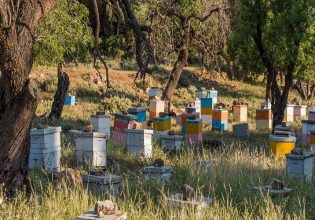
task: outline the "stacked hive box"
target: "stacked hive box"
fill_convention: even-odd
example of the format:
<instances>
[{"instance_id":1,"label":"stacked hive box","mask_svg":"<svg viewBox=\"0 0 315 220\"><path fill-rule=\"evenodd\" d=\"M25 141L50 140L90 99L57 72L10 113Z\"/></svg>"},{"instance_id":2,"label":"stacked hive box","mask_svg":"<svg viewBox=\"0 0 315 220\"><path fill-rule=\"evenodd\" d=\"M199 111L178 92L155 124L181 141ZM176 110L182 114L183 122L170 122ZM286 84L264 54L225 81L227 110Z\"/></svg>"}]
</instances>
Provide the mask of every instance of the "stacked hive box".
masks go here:
<instances>
[{"instance_id":1,"label":"stacked hive box","mask_svg":"<svg viewBox=\"0 0 315 220\"><path fill-rule=\"evenodd\" d=\"M97 132L105 133L109 138L110 136L110 117L109 115L105 115L104 112L97 112L97 114L96 115L92 115L90 119L91 121L92 126L94 131Z\"/></svg>"},{"instance_id":2,"label":"stacked hive box","mask_svg":"<svg viewBox=\"0 0 315 220\"><path fill-rule=\"evenodd\" d=\"M209 125L212 124L212 115L214 104L214 102L212 98L201 98L201 115L202 123L205 124Z\"/></svg>"},{"instance_id":3,"label":"stacked hive box","mask_svg":"<svg viewBox=\"0 0 315 220\"><path fill-rule=\"evenodd\" d=\"M208 94L209 96L208 91L209 90L202 89L201 90L197 90L195 91L195 95L197 99L206 98L208 98Z\"/></svg>"},{"instance_id":4,"label":"stacked hive box","mask_svg":"<svg viewBox=\"0 0 315 220\"><path fill-rule=\"evenodd\" d=\"M193 142L191 143L200 142L202 141L202 120L200 119L187 119L186 122L186 133L185 137L186 141Z\"/></svg>"},{"instance_id":5,"label":"stacked hive box","mask_svg":"<svg viewBox=\"0 0 315 220\"><path fill-rule=\"evenodd\" d=\"M284 121L287 122L293 122L294 120L294 111L295 105L287 105L286 109L285 110L284 117Z\"/></svg>"},{"instance_id":6,"label":"stacked hive box","mask_svg":"<svg viewBox=\"0 0 315 220\"><path fill-rule=\"evenodd\" d=\"M156 117L159 117L159 114L160 112L164 112L165 107L165 103L164 101L152 100L150 101L149 110L149 119L152 119Z\"/></svg>"},{"instance_id":7,"label":"stacked hive box","mask_svg":"<svg viewBox=\"0 0 315 220\"><path fill-rule=\"evenodd\" d=\"M313 153L315 153L315 126L312 127L310 132L311 132L310 142L310 146L312 150Z\"/></svg>"},{"instance_id":8,"label":"stacked hive box","mask_svg":"<svg viewBox=\"0 0 315 220\"><path fill-rule=\"evenodd\" d=\"M184 112L181 116L181 134L184 135L186 134L186 123L187 119L195 119L200 118L200 113L196 112Z\"/></svg>"},{"instance_id":9,"label":"stacked hive box","mask_svg":"<svg viewBox=\"0 0 315 220\"><path fill-rule=\"evenodd\" d=\"M308 106L296 105L294 107L294 117L300 117L304 118L306 117L307 107Z\"/></svg>"},{"instance_id":10,"label":"stacked hive box","mask_svg":"<svg viewBox=\"0 0 315 220\"><path fill-rule=\"evenodd\" d=\"M226 131L228 128L228 110L222 109L215 109L213 110L212 121L212 128L213 130L222 131Z\"/></svg>"},{"instance_id":11,"label":"stacked hive box","mask_svg":"<svg viewBox=\"0 0 315 220\"><path fill-rule=\"evenodd\" d=\"M181 149L183 142L184 137L183 136L175 135L161 135L160 138L160 144L165 150L170 151L177 151L181 150Z\"/></svg>"},{"instance_id":12,"label":"stacked hive box","mask_svg":"<svg viewBox=\"0 0 315 220\"><path fill-rule=\"evenodd\" d=\"M271 109L257 109L256 112L256 129L259 131L269 131L272 127L272 114Z\"/></svg>"},{"instance_id":13,"label":"stacked hive box","mask_svg":"<svg viewBox=\"0 0 315 220\"><path fill-rule=\"evenodd\" d=\"M155 87L153 87L149 89L149 100L151 100L156 99L154 98L160 95L160 89Z\"/></svg>"},{"instance_id":14,"label":"stacked hive box","mask_svg":"<svg viewBox=\"0 0 315 220\"><path fill-rule=\"evenodd\" d=\"M282 157L287 154L291 152L295 147L296 138L294 133L282 131L275 131L275 134L273 135L269 135L269 146L271 151L274 155L278 157Z\"/></svg>"},{"instance_id":15,"label":"stacked hive box","mask_svg":"<svg viewBox=\"0 0 315 220\"><path fill-rule=\"evenodd\" d=\"M125 133L125 129L131 129L134 127L137 117L133 115L127 114L129 115L125 115L121 113L116 113L115 116L114 126L113 129L113 140L116 141L124 142L126 138Z\"/></svg>"},{"instance_id":16,"label":"stacked hive box","mask_svg":"<svg viewBox=\"0 0 315 220\"><path fill-rule=\"evenodd\" d=\"M313 172L313 153L309 152L305 152L307 153L303 153L303 155L287 154L286 157L286 175L290 178L295 178L300 180L304 182L305 181L310 181L312 180Z\"/></svg>"},{"instance_id":17,"label":"stacked hive box","mask_svg":"<svg viewBox=\"0 0 315 220\"><path fill-rule=\"evenodd\" d=\"M315 120L303 120L302 123L302 145L304 145L305 146L310 144L311 133L311 129L312 129L314 125L315 127Z\"/></svg>"},{"instance_id":18,"label":"stacked hive box","mask_svg":"<svg viewBox=\"0 0 315 220\"><path fill-rule=\"evenodd\" d=\"M146 108L136 107L134 108L129 108L128 111L129 114L134 115L138 118L136 120L137 122L142 124L142 128L146 128L147 124L147 110Z\"/></svg>"},{"instance_id":19,"label":"stacked hive box","mask_svg":"<svg viewBox=\"0 0 315 220\"><path fill-rule=\"evenodd\" d=\"M208 97L213 99L213 105L217 103L217 100L218 92L214 90L209 90L208 93Z\"/></svg>"},{"instance_id":20,"label":"stacked hive box","mask_svg":"<svg viewBox=\"0 0 315 220\"><path fill-rule=\"evenodd\" d=\"M76 163L78 167L106 167L106 153L107 135L103 133L95 132L76 132L74 135L75 141L75 145Z\"/></svg>"},{"instance_id":21,"label":"stacked hive box","mask_svg":"<svg viewBox=\"0 0 315 220\"><path fill-rule=\"evenodd\" d=\"M247 105L233 105L233 117L234 121L239 122L247 122Z\"/></svg>"},{"instance_id":22,"label":"stacked hive box","mask_svg":"<svg viewBox=\"0 0 315 220\"><path fill-rule=\"evenodd\" d=\"M310 111L309 110L308 120L312 120L315 121L315 109L314 109Z\"/></svg>"},{"instance_id":23,"label":"stacked hive box","mask_svg":"<svg viewBox=\"0 0 315 220\"><path fill-rule=\"evenodd\" d=\"M65 99L64 105L69 106L74 106L75 104L75 96L69 95L67 95Z\"/></svg>"},{"instance_id":24,"label":"stacked hive box","mask_svg":"<svg viewBox=\"0 0 315 220\"><path fill-rule=\"evenodd\" d=\"M154 129L156 134L159 135L164 135L168 134L168 133L171 129L171 118L169 117L157 117L153 118L153 129Z\"/></svg>"},{"instance_id":25,"label":"stacked hive box","mask_svg":"<svg viewBox=\"0 0 315 220\"><path fill-rule=\"evenodd\" d=\"M29 169L38 168L42 168L48 171L60 171L60 158L61 154L60 137L61 127L52 127L45 129L31 129L30 133L31 137L31 143L29 159Z\"/></svg>"},{"instance_id":26,"label":"stacked hive box","mask_svg":"<svg viewBox=\"0 0 315 220\"><path fill-rule=\"evenodd\" d=\"M152 130L140 129L127 129L125 130L126 136L126 143L128 151L132 154L137 155L141 154L142 153L144 154L145 158L151 158L152 156L152 136L153 132Z\"/></svg>"},{"instance_id":27,"label":"stacked hive box","mask_svg":"<svg viewBox=\"0 0 315 220\"><path fill-rule=\"evenodd\" d=\"M239 137L248 136L249 134L249 127L248 123L243 123L241 124L237 124L233 125L233 135Z\"/></svg>"},{"instance_id":28,"label":"stacked hive box","mask_svg":"<svg viewBox=\"0 0 315 220\"><path fill-rule=\"evenodd\" d=\"M201 103L200 99L196 99L193 103L195 108L196 108L196 112L200 113L201 111Z\"/></svg>"}]
</instances>

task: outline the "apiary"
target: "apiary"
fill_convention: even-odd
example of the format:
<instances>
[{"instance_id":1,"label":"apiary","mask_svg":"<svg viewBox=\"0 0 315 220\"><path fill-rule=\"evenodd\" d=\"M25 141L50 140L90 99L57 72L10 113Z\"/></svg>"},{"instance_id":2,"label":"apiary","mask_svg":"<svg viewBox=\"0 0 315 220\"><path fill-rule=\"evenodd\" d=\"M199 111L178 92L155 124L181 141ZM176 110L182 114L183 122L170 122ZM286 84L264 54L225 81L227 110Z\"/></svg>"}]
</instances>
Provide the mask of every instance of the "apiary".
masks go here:
<instances>
[{"instance_id":1,"label":"apiary","mask_svg":"<svg viewBox=\"0 0 315 220\"><path fill-rule=\"evenodd\" d=\"M132 154L137 155L141 154L142 153L144 154L145 158L151 158L152 156L152 140L153 130L139 129L127 129L125 130L126 136L126 143L128 151Z\"/></svg>"},{"instance_id":2,"label":"apiary","mask_svg":"<svg viewBox=\"0 0 315 220\"><path fill-rule=\"evenodd\" d=\"M110 136L110 116L105 114L104 112L97 112L97 114L96 115L92 115L90 119L92 125L93 131L98 132L105 133L109 138Z\"/></svg>"},{"instance_id":3,"label":"apiary","mask_svg":"<svg viewBox=\"0 0 315 220\"><path fill-rule=\"evenodd\" d=\"M212 117L212 128L213 130L222 131L226 131L228 128L228 110L222 109L214 109Z\"/></svg>"}]
</instances>

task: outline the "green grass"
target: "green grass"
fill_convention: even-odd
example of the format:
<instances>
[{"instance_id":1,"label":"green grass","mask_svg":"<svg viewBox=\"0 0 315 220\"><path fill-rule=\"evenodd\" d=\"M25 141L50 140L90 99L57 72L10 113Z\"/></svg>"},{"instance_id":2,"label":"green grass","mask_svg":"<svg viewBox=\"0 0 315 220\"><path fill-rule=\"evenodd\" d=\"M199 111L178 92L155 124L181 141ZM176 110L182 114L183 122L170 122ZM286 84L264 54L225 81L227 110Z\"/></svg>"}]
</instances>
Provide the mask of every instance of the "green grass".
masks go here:
<instances>
[{"instance_id":1,"label":"green grass","mask_svg":"<svg viewBox=\"0 0 315 220\"><path fill-rule=\"evenodd\" d=\"M199 219L315 219L315 187L313 183L302 183L286 179L285 174L285 159L275 159L269 155L268 146L268 133L257 133L251 130L251 136L247 138L235 138L229 133L221 134L205 131L204 139L217 139L223 141L223 146L218 150L205 149L199 154L194 153L191 146L187 146L180 154L168 154L164 152L155 143L153 158L143 163L149 164L157 158L162 158L168 166L173 166L173 174L169 183L161 183L143 180L140 173L141 165L137 157L127 154L124 146L110 142L108 148L108 154L110 159L117 162L108 169L113 173L123 176L123 191L121 196L117 198L106 195L100 198L96 198L85 190L79 185L73 186L53 180L44 171L32 171L30 175L33 187L33 191L31 195L20 194L16 199L0 204L0 219L72 219L93 207L96 200L109 198L118 203L119 208L128 213L128 219L197 219L197 213L193 210L171 210L167 208L163 197L179 192L183 184L188 184L195 188L199 194L208 195L214 200L211 206ZM77 96L77 105L73 107L65 107L61 120L50 121L46 118L36 119L35 123L48 124L52 126L60 125L63 129L62 142L62 167L74 167L74 147L70 144L67 131L71 129L80 129L89 124L89 118L95 111L104 109L111 113L137 102L145 105L147 101L147 95L143 90L142 85L133 84L134 71L125 71L111 70L111 80L118 94L111 93L106 96L99 93L91 78L93 70L87 67L83 67L79 69L67 69L71 82L70 91ZM196 87L204 87L209 88L213 86L219 90L219 102L231 103L234 98L242 98L249 103L249 120L251 128L253 128L255 110L263 98L264 88L259 85L250 85L243 82L231 81L224 79L211 79L207 76L198 77L194 68L188 68L185 73L189 76L183 79L175 94L174 105L179 112L193 97L192 93ZM40 84L39 88L43 88L41 101L37 110L38 115L49 113L53 97L53 89L56 84L56 75L49 75L48 80L44 77L49 73L56 72L54 68L37 68L33 75ZM272 178L277 178L283 181L294 190L289 197L271 199L268 195L254 194L251 189L255 186L269 184ZM157 75L148 76L148 86L162 86L165 81L168 69L162 68L157 68ZM207 172L195 169L195 162L200 159L206 159L211 161L211 169ZM300 129L300 122L293 124L296 130ZM40 76L43 71L45 76Z\"/></svg>"}]
</instances>

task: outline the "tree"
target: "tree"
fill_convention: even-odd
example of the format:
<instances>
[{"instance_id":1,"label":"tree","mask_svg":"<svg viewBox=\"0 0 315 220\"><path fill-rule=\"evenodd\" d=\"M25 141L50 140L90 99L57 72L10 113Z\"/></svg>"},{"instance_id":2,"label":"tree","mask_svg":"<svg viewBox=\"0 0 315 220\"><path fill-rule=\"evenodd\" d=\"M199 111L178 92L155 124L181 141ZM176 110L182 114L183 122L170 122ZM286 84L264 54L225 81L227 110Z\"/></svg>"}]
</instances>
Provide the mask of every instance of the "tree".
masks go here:
<instances>
[{"instance_id":1,"label":"tree","mask_svg":"<svg viewBox=\"0 0 315 220\"><path fill-rule=\"evenodd\" d=\"M4 186L6 195L10 197L15 195L18 190L24 188L27 182L28 166L29 144L29 130L31 126L32 119L35 113L38 101L38 92L36 84L29 76L33 65L34 55L35 33L35 29L38 23L60 0L44 0L40 1L34 0L1 0L0 5L0 102L0 184ZM79 0L79 2L86 6L90 12L90 22L93 30L96 31L96 20L94 5L93 1L87 0ZM105 24L105 18L101 16L108 1L97 0L97 3L101 18L100 22L101 26ZM128 12L128 18L132 17L133 13L130 7L125 0L121 0L125 8ZM101 29L101 35L104 34L104 29ZM140 50L143 44L140 43ZM140 37L140 41L144 40Z\"/></svg>"},{"instance_id":2,"label":"tree","mask_svg":"<svg viewBox=\"0 0 315 220\"><path fill-rule=\"evenodd\" d=\"M260 61L264 68L267 76L266 91L266 97L271 99L273 115L273 127L281 123L284 116L284 111L287 105L289 92L292 87L295 72L298 61L299 53L303 44L307 39L307 31L310 26L310 22L314 17L314 11L310 0L298 0L300 1L290 0L285 2L278 0L271 1L251 0L240 0L238 16L233 34L235 39L241 40L235 45L245 45L242 43L246 42L247 48L255 48L254 54L259 56ZM283 90L278 80L281 74L285 76Z\"/></svg>"},{"instance_id":3,"label":"tree","mask_svg":"<svg viewBox=\"0 0 315 220\"><path fill-rule=\"evenodd\" d=\"M222 48L227 35L226 33L229 25L229 18L225 16L226 8L225 2L221 1L219 5L210 0L200 0L196 1L192 0L176 0L172 1L164 0L157 0L150 4L151 15L150 16L151 26L153 30L152 39L157 60L161 60L168 59L170 55L175 54L177 57L172 70L167 84L162 94L162 98L170 102L174 91L176 88L184 68L187 64L189 56L189 50L194 47L203 53L213 57L217 57Z\"/></svg>"}]
</instances>

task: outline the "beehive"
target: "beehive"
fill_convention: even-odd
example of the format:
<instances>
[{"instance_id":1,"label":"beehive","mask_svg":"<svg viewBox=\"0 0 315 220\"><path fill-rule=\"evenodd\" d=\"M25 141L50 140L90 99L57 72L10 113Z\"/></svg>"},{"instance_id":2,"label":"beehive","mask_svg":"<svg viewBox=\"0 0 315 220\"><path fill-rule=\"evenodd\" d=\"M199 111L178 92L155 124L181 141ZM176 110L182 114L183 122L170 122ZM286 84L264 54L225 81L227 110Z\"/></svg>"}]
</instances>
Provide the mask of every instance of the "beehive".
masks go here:
<instances>
[{"instance_id":1,"label":"beehive","mask_svg":"<svg viewBox=\"0 0 315 220\"><path fill-rule=\"evenodd\" d=\"M67 95L65 99L64 105L69 106L74 106L75 104L75 96L71 95Z\"/></svg>"},{"instance_id":2,"label":"beehive","mask_svg":"<svg viewBox=\"0 0 315 220\"><path fill-rule=\"evenodd\" d=\"M193 103L194 103L194 107L196 108L196 112L199 112L200 114L201 110L201 103L200 99L196 99Z\"/></svg>"},{"instance_id":3,"label":"beehive","mask_svg":"<svg viewBox=\"0 0 315 220\"><path fill-rule=\"evenodd\" d=\"M208 93L208 97L213 99L213 103L216 104L217 102L218 92L215 90L209 90Z\"/></svg>"},{"instance_id":4,"label":"beehive","mask_svg":"<svg viewBox=\"0 0 315 220\"><path fill-rule=\"evenodd\" d=\"M157 117L153 118L153 126L154 130L159 131L167 131L171 130L171 119L170 117L166 117L162 118L160 117Z\"/></svg>"},{"instance_id":5,"label":"beehive","mask_svg":"<svg viewBox=\"0 0 315 220\"><path fill-rule=\"evenodd\" d=\"M161 135L160 138L160 144L165 150L170 151L180 151L182 147L183 143L184 136L174 135Z\"/></svg>"},{"instance_id":6,"label":"beehive","mask_svg":"<svg viewBox=\"0 0 315 220\"><path fill-rule=\"evenodd\" d=\"M149 95L148 93L149 97L156 97L160 95L160 89L158 88L150 88L149 91Z\"/></svg>"},{"instance_id":7,"label":"beehive","mask_svg":"<svg viewBox=\"0 0 315 220\"><path fill-rule=\"evenodd\" d=\"M151 119L157 117L158 117L160 112L164 112L165 110L165 101L152 100L150 101L149 110L149 119Z\"/></svg>"},{"instance_id":8,"label":"beehive","mask_svg":"<svg viewBox=\"0 0 315 220\"><path fill-rule=\"evenodd\" d=\"M264 102L260 103L260 108L263 109L271 109L271 107L272 107L270 102L268 101L266 102Z\"/></svg>"},{"instance_id":9,"label":"beehive","mask_svg":"<svg viewBox=\"0 0 315 220\"><path fill-rule=\"evenodd\" d=\"M267 131L271 130L272 126L272 114L271 109L257 109L256 112L256 129L259 131Z\"/></svg>"},{"instance_id":10,"label":"beehive","mask_svg":"<svg viewBox=\"0 0 315 220\"><path fill-rule=\"evenodd\" d=\"M310 131L311 135L310 133L310 146L313 153L315 153L315 126L313 126Z\"/></svg>"},{"instance_id":11,"label":"beehive","mask_svg":"<svg viewBox=\"0 0 315 220\"><path fill-rule=\"evenodd\" d=\"M90 210L81 215L76 218L76 220L127 220L127 214L128 213L117 210L115 214L106 215L102 218L98 218L97 214L95 213L94 209L92 210Z\"/></svg>"},{"instance_id":12,"label":"beehive","mask_svg":"<svg viewBox=\"0 0 315 220\"><path fill-rule=\"evenodd\" d=\"M125 115L121 113L114 113L115 117L113 131L113 140L117 142L124 142L126 138L125 131L125 129L131 129L134 127L137 117L131 114Z\"/></svg>"},{"instance_id":13,"label":"beehive","mask_svg":"<svg viewBox=\"0 0 315 220\"><path fill-rule=\"evenodd\" d=\"M305 118L306 116L307 106L297 105L295 105L294 108L294 115L295 119L297 117Z\"/></svg>"},{"instance_id":14,"label":"beehive","mask_svg":"<svg viewBox=\"0 0 315 220\"><path fill-rule=\"evenodd\" d=\"M147 121L147 113L146 115L147 109L145 108L138 107L134 108L129 108L128 111L129 114L134 115L137 117L136 121L139 122L143 122Z\"/></svg>"},{"instance_id":15,"label":"beehive","mask_svg":"<svg viewBox=\"0 0 315 220\"><path fill-rule=\"evenodd\" d=\"M153 130L139 129L127 129L125 130L126 136L126 143L128 151L132 154L137 155L144 154L145 158L151 158L152 156L152 140Z\"/></svg>"},{"instance_id":16,"label":"beehive","mask_svg":"<svg viewBox=\"0 0 315 220\"><path fill-rule=\"evenodd\" d=\"M181 127L182 125L181 131L181 135L185 135L186 133L186 123L187 119L198 119L200 117L200 113L196 112L194 113L190 113L184 112L181 116Z\"/></svg>"},{"instance_id":17,"label":"beehive","mask_svg":"<svg viewBox=\"0 0 315 220\"><path fill-rule=\"evenodd\" d=\"M74 134L75 142L75 147L76 163L77 167L106 167L106 154L107 138L108 138L106 134L97 132L77 132Z\"/></svg>"},{"instance_id":18,"label":"beehive","mask_svg":"<svg viewBox=\"0 0 315 220\"><path fill-rule=\"evenodd\" d=\"M186 133L185 137L186 141L193 142L201 142L202 140L202 123L201 119L187 119L186 122Z\"/></svg>"},{"instance_id":19,"label":"beehive","mask_svg":"<svg viewBox=\"0 0 315 220\"><path fill-rule=\"evenodd\" d=\"M195 90L195 94L196 98L200 99L203 98L208 98L208 90L202 89L198 90Z\"/></svg>"},{"instance_id":20,"label":"beehive","mask_svg":"<svg viewBox=\"0 0 315 220\"><path fill-rule=\"evenodd\" d=\"M304 145L305 146L310 144L311 132L312 127L315 126L315 121L311 120L302 120L302 145Z\"/></svg>"},{"instance_id":21,"label":"beehive","mask_svg":"<svg viewBox=\"0 0 315 220\"><path fill-rule=\"evenodd\" d=\"M100 176L91 175L85 174L81 174L82 178L83 186L96 196L100 196L106 194L112 195L115 196L119 196L122 190L121 181L122 183L122 178L123 177L114 175L108 174Z\"/></svg>"},{"instance_id":22,"label":"beehive","mask_svg":"<svg viewBox=\"0 0 315 220\"><path fill-rule=\"evenodd\" d=\"M284 121L287 122L293 122L294 120L294 109L295 105L287 105L285 109L284 116Z\"/></svg>"},{"instance_id":23,"label":"beehive","mask_svg":"<svg viewBox=\"0 0 315 220\"><path fill-rule=\"evenodd\" d=\"M213 98L202 98L200 99L201 103L201 112L200 110L202 122L204 124L212 124L212 116L214 104L214 102Z\"/></svg>"},{"instance_id":24,"label":"beehive","mask_svg":"<svg viewBox=\"0 0 315 220\"><path fill-rule=\"evenodd\" d=\"M222 131L226 131L228 128L228 110L222 109L214 109L212 117L212 129L215 130Z\"/></svg>"},{"instance_id":25,"label":"beehive","mask_svg":"<svg viewBox=\"0 0 315 220\"><path fill-rule=\"evenodd\" d=\"M312 120L315 121L315 109L314 109L310 111L309 110L308 119L308 120Z\"/></svg>"},{"instance_id":26,"label":"beehive","mask_svg":"<svg viewBox=\"0 0 315 220\"><path fill-rule=\"evenodd\" d=\"M240 123L242 124L237 124L233 125L233 135L237 137L249 136L249 127L248 123Z\"/></svg>"},{"instance_id":27,"label":"beehive","mask_svg":"<svg viewBox=\"0 0 315 220\"><path fill-rule=\"evenodd\" d=\"M42 168L48 171L59 171L60 169L61 146L60 141L60 137L61 127L52 127L45 129L31 129L30 133L31 137L31 142L29 160L29 169L38 168Z\"/></svg>"},{"instance_id":28,"label":"beehive","mask_svg":"<svg viewBox=\"0 0 315 220\"><path fill-rule=\"evenodd\" d=\"M144 167L141 172L142 172L143 177L147 180L167 181L169 181L171 177L172 168L170 167L157 167L152 166L148 167Z\"/></svg>"},{"instance_id":29,"label":"beehive","mask_svg":"<svg viewBox=\"0 0 315 220\"><path fill-rule=\"evenodd\" d=\"M247 122L247 112L248 110L247 105L233 105L233 117L234 121L239 122Z\"/></svg>"},{"instance_id":30,"label":"beehive","mask_svg":"<svg viewBox=\"0 0 315 220\"><path fill-rule=\"evenodd\" d=\"M287 154L291 152L295 147L296 138L293 133L288 132L284 132L277 131L276 130L274 135L269 135L269 147L271 151L272 154L278 157L282 157Z\"/></svg>"},{"instance_id":31,"label":"beehive","mask_svg":"<svg viewBox=\"0 0 315 220\"><path fill-rule=\"evenodd\" d=\"M93 131L98 132L105 133L109 138L110 136L110 116L102 113L97 113L96 115L92 115L90 119L93 129Z\"/></svg>"},{"instance_id":32,"label":"beehive","mask_svg":"<svg viewBox=\"0 0 315 220\"><path fill-rule=\"evenodd\" d=\"M309 152L308 152L301 155L287 154L286 157L286 175L290 178L296 178L303 181L310 181L312 180L313 170L313 153Z\"/></svg>"}]
</instances>

